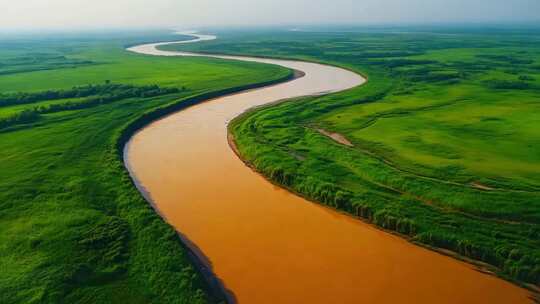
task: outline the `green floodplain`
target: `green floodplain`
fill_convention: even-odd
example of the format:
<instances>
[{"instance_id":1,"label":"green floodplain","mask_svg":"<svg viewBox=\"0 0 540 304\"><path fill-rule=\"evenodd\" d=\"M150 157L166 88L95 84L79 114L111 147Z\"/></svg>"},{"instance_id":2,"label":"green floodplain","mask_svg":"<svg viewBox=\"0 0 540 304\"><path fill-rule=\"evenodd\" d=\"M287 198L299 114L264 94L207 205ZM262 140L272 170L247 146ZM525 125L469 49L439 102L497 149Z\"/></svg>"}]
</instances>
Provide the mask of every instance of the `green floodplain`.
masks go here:
<instances>
[{"instance_id":1,"label":"green floodplain","mask_svg":"<svg viewBox=\"0 0 540 304\"><path fill-rule=\"evenodd\" d=\"M123 164L121 156L124 140L135 128L153 118L171 111L170 107L202 94L286 77L291 74L287 69L266 65L199 58L167 58L139 55L124 51L125 46L149 41L178 40L183 38L161 33L117 33L108 35L86 36L14 38L0 42L0 228L0 303L205 303L219 301L219 294L215 298L194 266L176 232L159 217L135 188Z\"/></svg>"},{"instance_id":2,"label":"green floodplain","mask_svg":"<svg viewBox=\"0 0 540 304\"><path fill-rule=\"evenodd\" d=\"M540 284L540 29L517 28L513 30L450 28L429 29L413 28L296 32L272 30L216 32L220 39L191 45L166 46L162 48L221 53L268 56L324 62L353 70L368 77L366 85L341 93L320 97L301 98L247 112L229 125L243 157L270 179L306 197L359 217L425 245L450 250L464 257L483 262L505 278L521 284ZM155 213L134 186L121 160L122 146L130 134L145 123L206 95L254 84L282 80L291 75L288 69L259 64L203 58L171 58L137 55L125 51L125 47L138 43L187 39L162 32L119 33L36 36L1 36L0 41L0 223L0 302L5 303L116 303L203 303L219 301L205 283L177 234ZM337 142L322 133L337 133L349 140L351 146Z\"/></svg>"},{"instance_id":3,"label":"green floodplain","mask_svg":"<svg viewBox=\"0 0 540 304\"><path fill-rule=\"evenodd\" d=\"M391 29L359 32L311 32L223 34L224 39L187 46L164 46L165 49L184 49L195 51L281 57L328 63L350 69L366 76L369 83L346 92L322 97L302 98L253 110L235 120L230 127L242 156L268 178L306 197L362 218L378 226L398 233L426 246L450 250L462 257L485 263L501 277L538 286L540 278L540 31L520 29L510 31L457 28L440 28L432 31ZM348 141L343 144L326 135L336 132Z\"/></svg>"}]
</instances>

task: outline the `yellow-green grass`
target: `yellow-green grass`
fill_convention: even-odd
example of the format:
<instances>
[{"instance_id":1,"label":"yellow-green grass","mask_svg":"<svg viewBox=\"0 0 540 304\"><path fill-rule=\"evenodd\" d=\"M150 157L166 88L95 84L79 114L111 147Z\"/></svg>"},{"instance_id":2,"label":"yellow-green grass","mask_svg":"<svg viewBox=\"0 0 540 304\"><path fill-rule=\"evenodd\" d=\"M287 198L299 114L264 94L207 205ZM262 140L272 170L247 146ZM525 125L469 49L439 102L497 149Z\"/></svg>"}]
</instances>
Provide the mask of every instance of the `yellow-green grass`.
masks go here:
<instances>
[{"instance_id":1,"label":"yellow-green grass","mask_svg":"<svg viewBox=\"0 0 540 304\"><path fill-rule=\"evenodd\" d=\"M518 93L514 92L501 92L496 94L480 87L455 85L451 90L462 92L457 96L448 91L429 93L434 95L392 96L373 104L351 107L324 117L323 121L348 134L351 141L358 141L358 145L368 149L376 145L380 152L397 163L407 167L425 166L435 169L450 166L460 166L467 175L496 179L507 178L540 187L540 150L538 130L540 123L540 117L534 114L540 112L540 97L533 92ZM427 101L429 107L422 106ZM363 128L357 126L365 124Z\"/></svg>"}]
</instances>

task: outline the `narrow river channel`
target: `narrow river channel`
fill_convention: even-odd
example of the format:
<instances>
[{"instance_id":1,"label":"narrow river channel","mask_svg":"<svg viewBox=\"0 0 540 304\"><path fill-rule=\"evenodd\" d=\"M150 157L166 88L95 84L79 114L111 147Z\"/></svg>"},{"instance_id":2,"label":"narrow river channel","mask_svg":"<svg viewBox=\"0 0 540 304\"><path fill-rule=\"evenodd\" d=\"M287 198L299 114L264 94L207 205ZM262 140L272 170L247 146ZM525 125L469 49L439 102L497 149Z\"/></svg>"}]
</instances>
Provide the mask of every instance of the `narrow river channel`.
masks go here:
<instances>
[{"instance_id":1,"label":"narrow river channel","mask_svg":"<svg viewBox=\"0 0 540 304\"><path fill-rule=\"evenodd\" d=\"M147 126L134 135L125 148L126 166L148 200L154 204L161 215L204 254L215 274L234 295L238 303L350 303L530 303L529 292L498 278L480 272L470 265L412 244L403 239L377 229L359 220L307 201L272 184L246 166L229 147L227 139L227 125L230 120L251 107L293 97L341 91L364 83L365 79L355 73L335 67L305 62L231 56L211 56L220 58L260 62L279 65L304 72L305 76L285 83L214 99L172 114ZM192 54L157 50L159 43L131 47L130 51L148 55L169 56L183 56ZM215 39L213 36L193 35L198 38L188 42Z\"/></svg>"}]
</instances>

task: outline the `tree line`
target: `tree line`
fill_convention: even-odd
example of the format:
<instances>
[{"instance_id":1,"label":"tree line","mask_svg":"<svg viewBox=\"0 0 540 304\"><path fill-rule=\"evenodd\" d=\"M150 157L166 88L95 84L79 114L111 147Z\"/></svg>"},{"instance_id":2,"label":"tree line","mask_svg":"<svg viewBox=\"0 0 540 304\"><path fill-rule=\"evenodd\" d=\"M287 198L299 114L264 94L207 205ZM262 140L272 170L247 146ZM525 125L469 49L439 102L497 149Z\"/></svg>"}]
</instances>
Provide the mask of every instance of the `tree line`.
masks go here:
<instances>
[{"instance_id":1,"label":"tree line","mask_svg":"<svg viewBox=\"0 0 540 304\"><path fill-rule=\"evenodd\" d=\"M0 93L0 107L33 103L43 101L56 100L74 98L81 98L98 95L99 96L119 96L124 95L130 97L148 97L145 95L153 96L178 92L181 90L177 88L161 88L157 85L137 86L122 84L111 84L108 80L106 84L98 85L92 85L78 86L65 90L50 90L38 92L20 92L7 94L5 93Z\"/></svg>"},{"instance_id":2,"label":"tree line","mask_svg":"<svg viewBox=\"0 0 540 304\"><path fill-rule=\"evenodd\" d=\"M129 98L146 98L182 92L186 88L163 88L156 85L137 86L118 84L106 84L104 85L91 85L79 87L75 87L69 90L48 91L32 93L21 93L0 95L0 106L25 104L40 101L59 100L69 98L75 98L88 97L80 100L68 101L61 103L35 106L34 108L25 110L14 115L3 118L0 118L0 129L6 128L14 125L35 122L40 118L40 114L52 113L69 110L76 110L89 108Z\"/></svg>"}]
</instances>

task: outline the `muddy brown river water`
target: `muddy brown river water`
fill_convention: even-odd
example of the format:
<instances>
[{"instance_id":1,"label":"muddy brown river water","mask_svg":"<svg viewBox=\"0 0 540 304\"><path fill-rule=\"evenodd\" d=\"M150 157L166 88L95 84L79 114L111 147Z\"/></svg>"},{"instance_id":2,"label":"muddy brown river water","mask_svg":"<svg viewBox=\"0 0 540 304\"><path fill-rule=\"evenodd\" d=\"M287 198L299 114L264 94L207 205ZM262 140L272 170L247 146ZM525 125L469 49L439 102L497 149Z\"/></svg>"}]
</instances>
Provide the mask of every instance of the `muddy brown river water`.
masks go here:
<instances>
[{"instance_id":1,"label":"muddy brown river water","mask_svg":"<svg viewBox=\"0 0 540 304\"><path fill-rule=\"evenodd\" d=\"M125 148L126 165L145 197L155 205L161 215L202 252L211 264L212 270L240 303L503 303L530 303L529 292L496 277L479 272L473 266L415 245L354 218L307 201L272 184L246 166L229 147L227 139L227 125L230 120L251 107L287 98L340 91L362 84L366 80L355 73L340 68L313 63L232 56L212 56L218 58L252 61L279 65L305 72L305 76L289 82L211 100L170 115L147 126L134 135ZM158 43L131 47L130 51L149 55L184 56L194 54L156 50ZM195 35L198 39L191 41L211 40L214 36Z\"/></svg>"}]
</instances>

